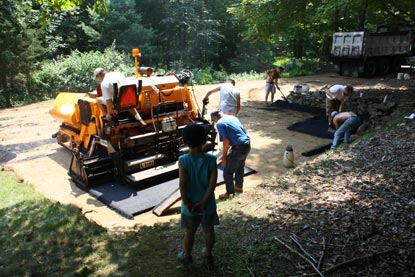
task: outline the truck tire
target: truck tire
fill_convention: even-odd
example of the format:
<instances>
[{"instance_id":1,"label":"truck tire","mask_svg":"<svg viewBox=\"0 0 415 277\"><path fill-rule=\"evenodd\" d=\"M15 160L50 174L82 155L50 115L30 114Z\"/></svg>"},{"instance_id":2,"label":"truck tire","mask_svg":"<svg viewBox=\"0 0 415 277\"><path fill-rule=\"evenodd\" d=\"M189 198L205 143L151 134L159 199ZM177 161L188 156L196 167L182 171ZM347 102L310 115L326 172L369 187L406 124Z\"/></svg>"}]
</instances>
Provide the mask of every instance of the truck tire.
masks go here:
<instances>
[{"instance_id":1,"label":"truck tire","mask_svg":"<svg viewBox=\"0 0 415 277\"><path fill-rule=\"evenodd\" d=\"M340 61L340 63L335 63L335 68L337 73L341 76L342 76L343 70L343 65Z\"/></svg>"},{"instance_id":2,"label":"truck tire","mask_svg":"<svg viewBox=\"0 0 415 277\"><path fill-rule=\"evenodd\" d=\"M376 70L377 66L376 67L376 62L372 60L370 60L366 62L364 71L365 75L371 77L375 75L376 74Z\"/></svg>"},{"instance_id":3,"label":"truck tire","mask_svg":"<svg viewBox=\"0 0 415 277\"><path fill-rule=\"evenodd\" d=\"M341 71L340 75L342 76L353 77L353 74L354 68L353 64L349 63L342 63L341 70Z\"/></svg>"},{"instance_id":4,"label":"truck tire","mask_svg":"<svg viewBox=\"0 0 415 277\"><path fill-rule=\"evenodd\" d=\"M383 76L384 75L388 74L390 69L390 61L388 59L384 58L384 59L379 60L377 64L376 65L376 71L377 75Z\"/></svg>"},{"instance_id":5,"label":"truck tire","mask_svg":"<svg viewBox=\"0 0 415 277\"><path fill-rule=\"evenodd\" d=\"M339 75L343 76L347 76L349 75L349 71L347 66L344 64L343 63L341 70L341 74Z\"/></svg>"},{"instance_id":6,"label":"truck tire","mask_svg":"<svg viewBox=\"0 0 415 277\"><path fill-rule=\"evenodd\" d=\"M402 63L402 58L398 56L399 57L394 57L392 60L392 62L390 68L390 73L396 73L400 71Z\"/></svg>"}]
</instances>

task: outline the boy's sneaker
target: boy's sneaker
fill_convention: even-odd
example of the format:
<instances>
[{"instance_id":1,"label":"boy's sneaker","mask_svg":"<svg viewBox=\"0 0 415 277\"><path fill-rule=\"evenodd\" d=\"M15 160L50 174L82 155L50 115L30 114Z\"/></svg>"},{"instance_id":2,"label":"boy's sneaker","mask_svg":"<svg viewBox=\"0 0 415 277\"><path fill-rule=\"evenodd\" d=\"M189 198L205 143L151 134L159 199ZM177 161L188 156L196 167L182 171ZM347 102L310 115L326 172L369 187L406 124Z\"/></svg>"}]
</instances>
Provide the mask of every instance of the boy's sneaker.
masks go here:
<instances>
[{"instance_id":1,"label":"boy's sneaker","mask_svg":"<svg viewBox=\"0 0 415 277\"><path fill-rule=\"evenodd\" d=\"M188 265L193 263L192 258L191 256L187 257L186 255L185 257L185 253L184 251L180 251L177 256L178 260L184 265Z\"/></svg>"},{"instance_id":2,"label":"boy's sneaker","mask_svg":"<svg viewBox=\"0 0 415 277\"><path fill-rule=\"evenodd\" d=\"M201 254L202 259L209 265L213 265L214 258L212 254L208 256L206 254L206 250L207 249L203 248Z\"/></svg>"}]
</instances>

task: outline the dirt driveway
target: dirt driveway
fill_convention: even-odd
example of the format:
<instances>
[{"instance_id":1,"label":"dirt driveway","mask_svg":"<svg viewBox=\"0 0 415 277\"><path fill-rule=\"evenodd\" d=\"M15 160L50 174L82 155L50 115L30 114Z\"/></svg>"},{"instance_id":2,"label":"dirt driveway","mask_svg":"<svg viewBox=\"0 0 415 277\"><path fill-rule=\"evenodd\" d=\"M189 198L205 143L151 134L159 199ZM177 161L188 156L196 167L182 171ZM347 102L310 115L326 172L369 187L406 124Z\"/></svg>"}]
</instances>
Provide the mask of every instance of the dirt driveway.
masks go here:
<instances>
[{"instance_id":1,"label":"dirt driveway","mask_svg":"<svg viewBox=\"0 0 415 277\"><path fill-rule=\"evenodd\" d=\"M123 231L130 230L136 225L149 225L179 217L178 213L161 217L154 216L151 211L137 216L132 220L124 218L76 186L67 175L67 171L71 158L71 154L60 146L50 136L57 131L60 123L53 119L48 112L51 105L51 101L11 109L0 110L0 166L13 170L26 182L33 184L35 189L50 199L65 204L72 204L80 208L85 217L111 231ZM301 156L301 152L329 143L330 140L322 139L299 133L289 131L285 128L294 123L306 119L311 114L291 111L274 111L267 109L264 103L264 80L239 82L236 86L241 90L242 104L240 119L244 124L252 140L252 150L247 161L248 166L258 171L258 173L247 177L245 183L246 191L252 190L265 179L277 176L287 170L282 164L282 157L287 145L293 145L296 164L300 164L313 158ZM280 86L286 96L295 84L308 85L312 91L328 84L359 84L363 86L369 81L373 84L373 80L357 79L341 77L333 73L313 76L280 80ZM196 97L200 103L205 94L212 86L199 86L194 88ZM218 104L219 94L211 96L208 109L212 109ZM219 186L216 192L217 195L224 192L224 186ZM281 96L278 92L276 96Z\"/></svg>"}]
</instances>

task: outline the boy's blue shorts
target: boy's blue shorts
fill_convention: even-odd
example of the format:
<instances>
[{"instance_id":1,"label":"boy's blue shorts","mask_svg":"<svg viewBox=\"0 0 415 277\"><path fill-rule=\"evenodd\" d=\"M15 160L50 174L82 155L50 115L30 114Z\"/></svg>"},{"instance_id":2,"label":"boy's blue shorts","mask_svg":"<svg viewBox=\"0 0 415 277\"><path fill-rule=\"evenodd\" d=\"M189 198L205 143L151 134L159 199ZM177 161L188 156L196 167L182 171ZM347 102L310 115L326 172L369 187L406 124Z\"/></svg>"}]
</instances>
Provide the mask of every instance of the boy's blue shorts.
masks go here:
<instances>
[{"instance_id":1,"label":"boy's blue shorts","mask_svg":"<svg viewBox=\"0 0 415 277\"><path fill-rule=\"evenodd\" d=\"M218 216L216 212L214 212L214 213L206 215L201 215L187 216L182 214L181 217L181 227L188 229L193 229L193 230L197 229L199 225L202 225L203 230L204 229L208 229L213 226L215 225L219 225L219 220Z\"/></svg>"}]
</instances>

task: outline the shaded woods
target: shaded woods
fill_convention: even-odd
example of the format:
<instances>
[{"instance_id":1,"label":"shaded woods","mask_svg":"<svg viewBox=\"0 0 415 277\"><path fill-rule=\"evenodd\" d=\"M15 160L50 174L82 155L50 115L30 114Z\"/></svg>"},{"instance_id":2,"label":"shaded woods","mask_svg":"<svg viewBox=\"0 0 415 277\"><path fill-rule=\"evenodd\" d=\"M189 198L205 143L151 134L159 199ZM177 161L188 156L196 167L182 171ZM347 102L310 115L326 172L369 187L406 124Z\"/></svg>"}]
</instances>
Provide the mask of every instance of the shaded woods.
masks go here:
<instances>
[{"instance_id":1,"label":"shaded woods","mask_svg":"<svg viewBox=\"0 0 415 277\"><path fill-rule=\"evenodd\" d=\"M29 1L4 0L0 9L0 55L0 107L8 107L50 98L52 94L63 87L70 90L79 88L64 79L89 72L97 62L81 59L78 64L72 65L73 71L61 70L51 67L69 55L102 53L112 46L117 53L124 54L124 62L104 60L107 68L118 68L130 64L129 55L132 48L139 47L143 53L142 64L166 71L188 68L193 69L204 69L203 74L212 75L209 80L222 81L222 75L240 72L261 72L261 65L271 66L282 56L292 59L302 59L315 58L328 61L332 32L365 29L374 30L378 24L408 24L414 21L414 7L411 0L403 0L392 3L370 0L330 1L293 1L279 0L269 1L255 0L249 1L227 0L223 1L155 0L140 0L112 1L92 0L76 1L72 0L58 1L43 0ZM93 80L89 79L80 82L83 87L92 87ZM217 71L224 72L217 80L213 73ZM56 72L65 76L57 77L50 72Z\"/></svg>"}]
</instances>

